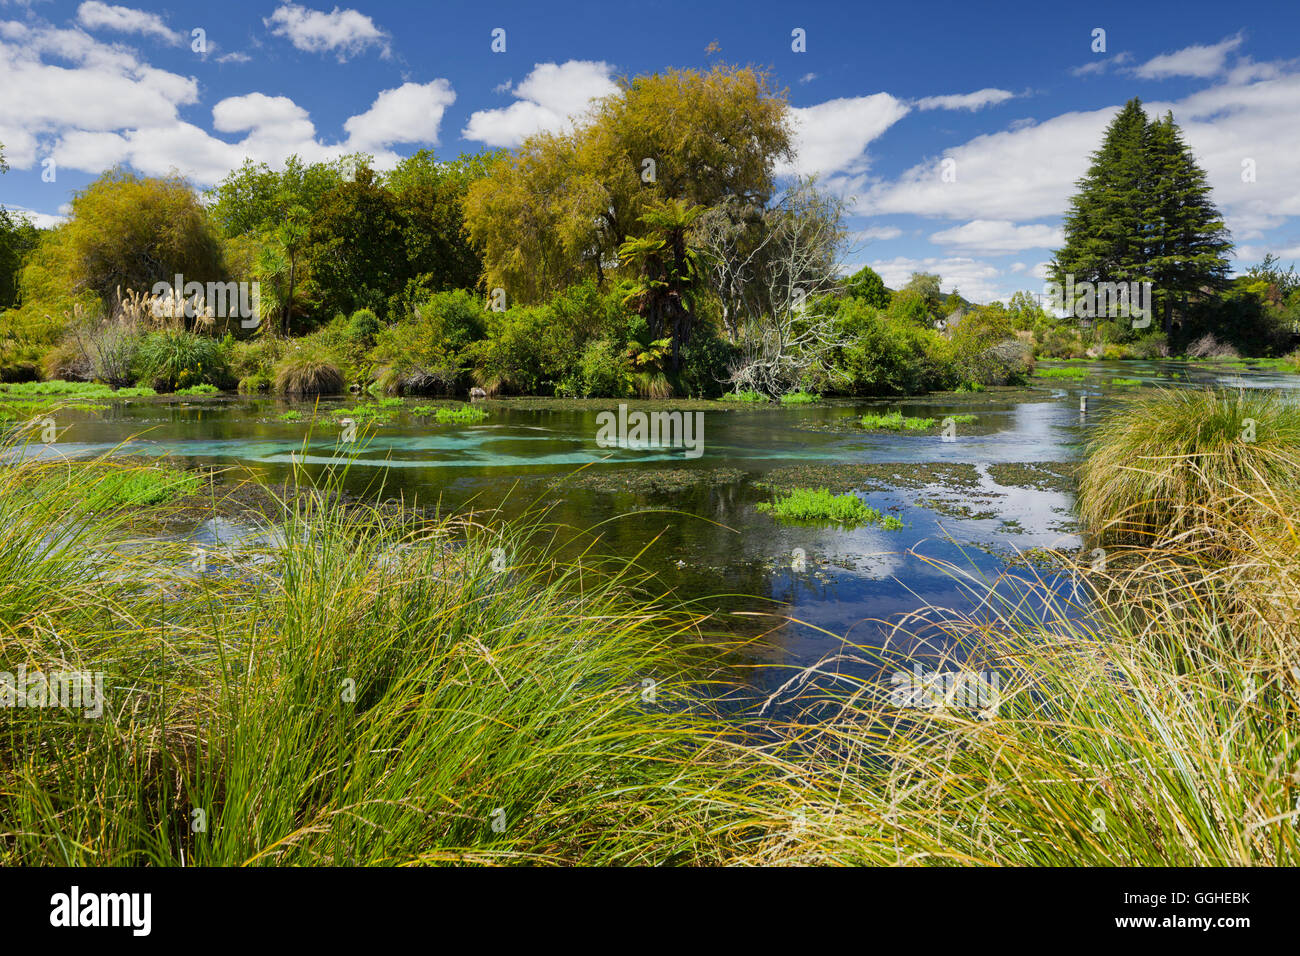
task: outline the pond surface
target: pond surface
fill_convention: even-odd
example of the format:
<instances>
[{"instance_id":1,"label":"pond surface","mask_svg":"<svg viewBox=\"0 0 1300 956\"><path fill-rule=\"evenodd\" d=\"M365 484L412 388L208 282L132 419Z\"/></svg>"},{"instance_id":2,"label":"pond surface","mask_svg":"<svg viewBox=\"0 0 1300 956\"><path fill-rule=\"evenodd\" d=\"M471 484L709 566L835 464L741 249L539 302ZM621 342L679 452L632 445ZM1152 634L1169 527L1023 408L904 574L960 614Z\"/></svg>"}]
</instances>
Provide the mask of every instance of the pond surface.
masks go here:
<instances>
[{"instance_id":1,"label":"pond surface","mask_svg":"<svg viewBox=\"0 0 1300 956\"><path fill-rule=\"evenodd\" d=\"M60 412L60 439L43 453L77 458L113 453L167 457L179 465L238 465L277 483L289 480L295 453L309 472L349 463L348 490L453 509L501 507L508 516L546 505L550 520L600 534L602 552L633 557L656 539L640 561L683 597L699 598L731 626L770 632L755 659L803 667L839 649L837 634L871 646L883 640L885 622L926 603L962 610L972 603L955 578L930 562L937 559L990 578L1023 565L1016 556L1030 549L1078 549L1068 474L1090 425L1120 397L1142 387L1109 384L1115 377L1159 385L1295 389L1300 376L1247 367L1213 368L1176 363L1098 362L1065 365L1090 372L1083 380L1035 378L1033 387L893 400L843 401L800 407L756 407L727 403L626 403L631 410L678 407L703 410L703 454L690 459L681 448L602 448L597 443L599 413L618 410L616 400L511 400L479 403L491 416L479 425L441 424L401 409L386 423L361 427L351 456L340 442L340 426L328 413L369 399L323 399L318 405L245 397L129 400L100 412ZM903 521L901 531L870 525L852 529L783 524L755 507L772 496L768 482L856 491L872 506ZM976 416L946 438L938 432L867 432L854 423L864 412L895 410L916 417ZM212 539L214 524L209 520L191 533L199 544ZM278 420L292 408L302 413L300 423ZM772 618L736 617L734 611L771 613Z\"/></svg>"}]
</instances>

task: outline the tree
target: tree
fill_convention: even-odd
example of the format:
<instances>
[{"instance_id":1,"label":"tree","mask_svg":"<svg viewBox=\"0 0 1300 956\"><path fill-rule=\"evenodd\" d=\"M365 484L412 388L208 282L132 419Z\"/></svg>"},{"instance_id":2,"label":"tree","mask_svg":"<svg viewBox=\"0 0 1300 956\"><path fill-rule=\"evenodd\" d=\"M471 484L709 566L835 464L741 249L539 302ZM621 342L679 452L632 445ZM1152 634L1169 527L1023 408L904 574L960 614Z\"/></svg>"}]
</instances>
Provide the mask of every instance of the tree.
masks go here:
<instances>
[{"instance_id":1,"label":"tree","mask_svg":"<svg viewBox=\"0 0 1300 956\"><path fill-rule=\"evenodd\" d=\"M864 266L845 281L845 294L850 297L857 298L878 309L883 309L888 307L890 300L890 293L880 276L868 266Z\"/></svg>"},{"instance_id":2,"label":"tree","mask_svg":"<svg viewBox=\"0 0 1300 956\"><path fill-rule=\"evenodd\" d=\"M342 182L323 196L312 217L308 233L307 261L327 312L351 313L364 306L387 318L389 297L402 292L410 274L406 254L404 222L396 197L380 186L370 167L363 167L356 173L354 182Z\"/></svg>"},{"instance_id":3,"label":"tree","mask_svg":"<svg viewBox=\"0 0 1300 956\"><path fill-rule=\"evenodd\" d=\"M1065 245L1056 252L1051 268L1053 280L1064 287L1067 275L1076 282L1152 282L1156 310L1162 315L1165 332L1170 331L1175 304L1185 313L1190 296L1222 288L1228 265L1226 257L1231 248L1223 220L1211 202L1207 179L1181 138L1171 114L1150 123L1139 99L1133 98L1113 118L1085 176L1080 181L1065 222Z\"/></svg>"},{"instance_id":4,"label":"tree","mask_svg":"<svg viewBox=\"0 0 1300 956\"><path fill-rule=\"evenodd\" d=\"M325 195L373 160L368 154L356 153L332 162L305 164L296 154L288 157L282 170L273 170L266 164L246 158L243 164L205 194L212 219L224 238L260 233L277 224L283 209L296 204L310 210L316 208Z\"/></svg>"},{"instance_id":5,"label":"tree","mask_svg":"<svg viewBox=\"0 0 1300 956\"><path fill-rule=\"evenodd\" d=\"M171 282L178 273L187 282L222 281L226 271L216 236L205 210L187 181L176 175L164 178L142 178L118 168L109 170L73 198L70 218L65 227L72 259L73 291L92 290L105 304L113 299L118 291L148 292L159 281Z\"/></svg>"},{"instance_id":6,"label":"tree","mask_svg":"<svg viewBox=\"0 0 1300 956\"><path fill-rule=\"evenodd\" d=\"M460 288L472 288L479 284L483 267L482 259L470 240L464 223L464 203L470 184L484 177L495 158L494 154L463 155L452 162L438 162L431 151L422 149L402 162L382 179L382 185L396 196L398 210L402 217L409 274L430 292Z\"/></svg>"},{"instance_id":7,"label":"tree","mask_svg":"<svg viewBox=\"0 0 1300 956\"><path fill-rule=\"evenodd\" d=\"M681 200L670 200L647 211L641 218L650 231L647 235L624 242L619 249L620 260L637 271L633 286L625 298L625 304L632 305L646 321L651 341L667 338L671 343L671 366L674 372L679 368L681 348L689 344L694 318L692 305L701 287L701 272L698 252L688 244L688 233L704 210L699 206L691 206Z\"/></svg>"},{"instance_id":8,"label":"tree","mask_svg":"<svg viewBox=\"0 0 1300 956\"><path fill-rule=\"evenodd\" d=\"M819 191L811 180L796 181L778 204L764 213L762 244L748 260L755 264L747 291L738 304L744 310L738 340L741 355L731 368L730 383L737 390L751 389L777 396L799 385L806 374L823 364L843 342L830 313L817 302L834 291L840 271L838 256L845 238L843 200Z\"/></svg>"},{"instance_id":9,"label":"tree","mask_svg":"<svg viewBox=\"0 0 1300 956\"><path fill-rule=\"evenodd\" d=\"M710 207L731 199L761 207L771 198L775 162L793 158L785 94L773 91L766 74L751 69L717 66L708 73L680 69L621 82L619 91L596 104L576 129L564 134L544 133L527 139L520 149L496 162L487 178L471 185L465 204L468 230L483 251L487 285L505 287L516 301L536 301L585 276L603 281L608 270L618 268L617 251L622 244L648 233L644 213L666 200L679 200L690 206Z\"/></svg>"},{"instance_id":10,"label":"tree","mask_svg":"<svg viewBox=\"0 0 1300 956\"><path fill-rule=\"evenodd\" d=\"M18 274L25 258L36 246L39 240L39 232L25 216L14 216L4 207L0 205L0 311L17 303L19 290ZM0 144L0 173L6 173L9 167L4 159L3 144Z\"/></svg>"},{"instance_id":11,"label":"tree","mask_svg":"<svg viewBox=\"0 0 1300 956\"><path fill-rule=\"evenodd\" d=\"M1171 113L1167 112L1164 118L1151 124L1149 131L1147 168L1154 181L1146 214L1149 230L1146 269L1154 285L1156 304L1166 333L1171 329L1174 304L1186 315L1189 298L1206 291L1219 292L1225 288L1229 266L1227 256L1232 248L1225 222L1211 200L1211 189L1206 176L1183 141Z\"/></svg>"},{"instance_id":12,"label":"tree","mask_svg":"<svg viewBox=\"0 0 1300 956\"><path fill-rule=\"evenodd\" d=\"M19 297L19 272L27 255L36 248L39 238L39 231L26 217L13 215L6 207L0 206L0 310L16 305Z\"/></svg>"}]
</instances>

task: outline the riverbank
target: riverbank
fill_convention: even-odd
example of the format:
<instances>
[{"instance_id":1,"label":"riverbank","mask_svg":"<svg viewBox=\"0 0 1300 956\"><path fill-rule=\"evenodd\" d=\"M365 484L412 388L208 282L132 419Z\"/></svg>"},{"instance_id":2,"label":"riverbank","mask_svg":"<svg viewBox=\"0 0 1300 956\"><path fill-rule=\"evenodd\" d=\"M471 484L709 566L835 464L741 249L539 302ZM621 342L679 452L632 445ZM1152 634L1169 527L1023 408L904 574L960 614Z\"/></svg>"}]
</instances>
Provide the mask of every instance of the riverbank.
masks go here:
<instances>
[{"instance_id":1,"label":"riverbank","mask_svg":"<svg viewBox=\"0 0 1300 956\"><path fill-rule=\"evenodd\" d=\"M1280 648L1294 647L1295 588L1269 597L1276 614L1242 614L1240 562L1197 566L1196 601L1166 585L1187 557L1170 546L1114 552L1109 562L1058 552L1054 568L981 580L957 563L929 561L979 598L966 613L928 604L889 621L885 643L841 642L820 667L784 667L761 683L734 627L703 604L660 591L626 559L600 558L596 539L552 523L414 514L395 503L375 508L296 468L288 495L260 486L262 535L236 548L199 553L187 542L134 538L143 519L202 496L167 473L110 486L148 491L88 505L87 482L55 480L69 468L32 459L5 468L0 498L0 648L8 673L102 672L101 715L59 707L0 708L5 744L0 769L0 854L6 864L671 863L1295 864L1297 853L1294 721L1299 687ZM1299 550L1285 547L1292 509L1281 488L1277 503L1258 495L1250 566L1293 575ZM155 469L154 464L103 462L102 469ZM754 609L776 626L788 611Z\"/></svg>"}]
</instances>

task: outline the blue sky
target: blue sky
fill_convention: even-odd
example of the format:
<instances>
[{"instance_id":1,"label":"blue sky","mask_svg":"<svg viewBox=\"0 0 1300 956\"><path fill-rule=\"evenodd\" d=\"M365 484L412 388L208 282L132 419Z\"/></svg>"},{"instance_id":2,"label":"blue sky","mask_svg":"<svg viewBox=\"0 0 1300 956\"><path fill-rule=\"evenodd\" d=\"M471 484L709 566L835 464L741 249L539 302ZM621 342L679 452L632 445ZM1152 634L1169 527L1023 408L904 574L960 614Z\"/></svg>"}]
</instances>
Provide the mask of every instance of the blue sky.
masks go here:
<instances>
[{"instance_id":1,"label":"blue sky","mask_svg":"<svg viewBox=\"0 0 1300 956\"><path fill-rule=\"evenodd\" d=\"M618 77L670 67L707 67L716 60L769 67L793 105L799 157L785 173L812 173L849 200L854 238L845 265L871 264L894 286L915 269L940 273L944 287L983 302L1023 289L1039 291L1072 186L1115 108L1135 94L1155 110L1171 109L1206 169L1238 245L1239 268L1271 252L1300 261L1300 4L1285 2L880 4L641 2L617 3L286 3L246 0L201 5L0 0L0 137L12 170L0 179L0 204L29 211L42 225L58 220L72 194L117 161L150 175L178 169L204 188L248 156L277 165L292 152L317 160L359 148L375 154L381 168L424 146L443 156L516 143L531 131L564 126ZM490 49L497 28L505 29L505 52ZM806 51L792 50L794 29L804 30ZM1104 30L1105 52L1094 52L1096 29Z\"/></svg>"}]
</instances>

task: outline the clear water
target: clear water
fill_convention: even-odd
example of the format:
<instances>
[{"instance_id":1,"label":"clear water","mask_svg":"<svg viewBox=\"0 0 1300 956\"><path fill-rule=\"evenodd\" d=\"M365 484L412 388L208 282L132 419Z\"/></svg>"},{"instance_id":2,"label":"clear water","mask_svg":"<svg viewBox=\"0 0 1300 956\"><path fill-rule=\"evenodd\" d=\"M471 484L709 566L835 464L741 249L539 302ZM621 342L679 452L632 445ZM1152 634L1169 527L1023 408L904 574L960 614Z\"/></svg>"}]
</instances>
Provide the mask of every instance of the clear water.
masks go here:
<instances>
[{"instance_id":1,"label":"clear water","mask_svg":"<svg viewBox=\"0 0 1300 956\"><path fill-rule=\"evenodd\" d=\"M787 408L721 408L705 411L703 455L691 461L678 449L606 449L596 446L597 413L617 406L610 401L486 403L492 417L478 425L439 424L405 415L369 432L363 448L350 457L337 443L339 428L277 421L289 407L311 417L311 404L242 397L126 401L99 413L60 413L60 440L42 453L77 458L113 453L168 457L183 465L235 465L278 483L288 480L296 452L310 472L350 462L349 490L392 497L455 508L502 506L506 514L517 514L536 501L551 507L550 519L578 528L598 528L603 552L632 556L658 538L641 562L683 597L699 598L734 625L771 631L761 660L803 666L837 650L839 634L866 645L883 641L884 622L926 603L962 609L970 603L957 581L922 558L940 559L992 578L1007 569L1007 558L1028 548L1079 548L1070 517L1072 502L1065 492L999 484L988 472L990 464L1074 461L1090 424L1128 389L1105 385L1116 376L1154 384L1295 389L1300 377L1250 368L1208 370L1173 363L1088 364L1095 374L1085 381L1050 380L1012 400L991 391L957 402L923 398ZM899 463L901 473L913 466L971 464L979 480L976 488L947 484L941 476L921 488L896 485L861 493L871 505L904 521L902 531L866 526L851 530L781 524L754 507L770 494L756 486L772 468ZM586 466L579 479L598 473L615 479L658 470L735 469L741 476L663 494L623 487L595 488L585 479L553 486L548 481ZM935 418L967 413L979 416L977 426L961 426L951 442L930 433L871 433L848 425L868 409ZM190 535L200 544L237 537L237 530L209 519ZM321 401L318 415L357 400ZM731 617L736 610L769 612L773 618ZM794 570L796 548L806 553L806 570ZM1080 397L1087 395L1088 414L1080 415Z\"/></svg>"}]
</instances>

